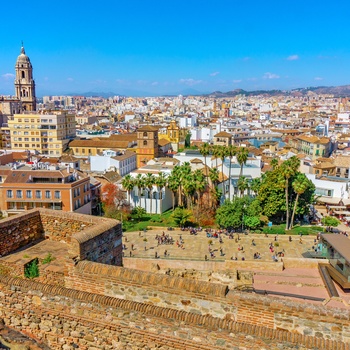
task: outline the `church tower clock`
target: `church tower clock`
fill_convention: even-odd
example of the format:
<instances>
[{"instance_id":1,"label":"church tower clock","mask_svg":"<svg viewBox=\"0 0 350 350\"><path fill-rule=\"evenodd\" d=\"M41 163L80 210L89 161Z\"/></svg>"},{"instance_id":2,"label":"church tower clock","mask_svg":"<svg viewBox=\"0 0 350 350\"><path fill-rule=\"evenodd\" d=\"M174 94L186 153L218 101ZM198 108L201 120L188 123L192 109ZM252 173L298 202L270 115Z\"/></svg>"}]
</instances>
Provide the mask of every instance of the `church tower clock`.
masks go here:
<instances>
[{"instance_id":1,"label":"church tower clock","mask_svg":"<svg viewBox=\"0 0 350 350\"><path fill-rule=\"evenodd\" d=\"M23 110L28 111L36 111L36 106L35 83L33 77L33 69L29 57L25 54L25 50L22 43L21 52L17 59L15 67L16 76L15 79L15 89L16 97L22 102L22 106Z\"/></svg>"}]
</instances>

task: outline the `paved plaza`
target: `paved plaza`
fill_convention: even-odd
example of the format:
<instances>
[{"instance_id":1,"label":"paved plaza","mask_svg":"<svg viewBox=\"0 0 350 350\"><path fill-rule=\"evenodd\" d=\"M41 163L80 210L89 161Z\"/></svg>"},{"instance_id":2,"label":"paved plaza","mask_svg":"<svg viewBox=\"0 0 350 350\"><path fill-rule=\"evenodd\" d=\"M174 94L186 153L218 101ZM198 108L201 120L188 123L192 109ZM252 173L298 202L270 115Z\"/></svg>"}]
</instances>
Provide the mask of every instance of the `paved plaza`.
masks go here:
<instances>
[{"instance_id":1,"label":"paved plaza","mask_svg":"<svg viewBox=\"0 0 350 350\"><path fill-rule=\"evenodd\" d=\"M311 235L302 237L293 235L290 242L289 235L244 234L235 234L232 239L225 235L221 234L222 244L219 238L209 238L204 230L193 235L188 231L175 230L171 231L160 228L144 232L132 232L124 233L123 241L124 247L124 256L130 259L136 258L140 259L153 259L157 256L159 260L170 260L197 261L215 261L236 260L241 261L239 269L253 271L254 275L253 282L254 289L262 291L274 297L289 297L286 295L293 295L292 299L297 298L302 302L319 304L324 303L331 307L348 308L350 303L350 291L344 291L336 284L340 299L330 299L317 267L303 266L305 260L300 260L300 266L294 267L289 267L282 269L269 269L273 260L280 261L284 258L298 258L302 259L310 257L309 253L313 251L316 236ZM158 244L156 237L164 235L173 237L174 244ZM255 269L251 267L250 261L261 262L270 262L262 269ZM260 254L260 259L253 259L256 253ZM214 256L210 256L209 247Z\"/></svg>"},{"instance_id":2,"label":"paved plaza","mask_svg":"<svg viewBox=\"0 0 350 350\"><path fill-rule=\"evenodd\" d=\"M198 232L195 236L188 231L175 230L171 232L161 228L142 232L132 232L124 233L124 237L123 241L125 248L124 253L125 257L148 258L155 258L156 254L161 259L174 259L205 260L205 256L209 260L218 261L222 261L230 259L245 260L254 260L254 254L259 253L261 261L273 261L273 256L279 260L282 256L292 258L302 258L307 257L307 252L312 250L316 236L302 236L301 241L299 236L291 236L292 240L290 243L288 235L267 235L267 237L263 234L234 234L233 240L221 233L222 244L218 238L209 238L204 231ZM157 236L162 236L164 234L173 237L174 244L158 244ZM181 238L183 243L180 248L181 242ZM179 241L179 246L175 243ZM209 247L213 255L210 254ZM212 244L208 245L211 240Z\"/></svg>"}]
</instances>

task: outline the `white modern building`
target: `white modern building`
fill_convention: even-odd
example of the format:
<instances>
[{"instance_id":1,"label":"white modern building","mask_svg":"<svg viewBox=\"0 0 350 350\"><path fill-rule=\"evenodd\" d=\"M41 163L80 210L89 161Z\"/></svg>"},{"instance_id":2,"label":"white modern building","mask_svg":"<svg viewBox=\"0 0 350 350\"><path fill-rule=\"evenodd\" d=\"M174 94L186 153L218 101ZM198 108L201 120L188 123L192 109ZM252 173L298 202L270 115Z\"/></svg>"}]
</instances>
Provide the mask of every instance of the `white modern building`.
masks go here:
<instances>
[{"instance_id":1,"label":"white modern building","mask_svg":"<svg viewBox=\"0 0 350 350\"><path fill-rule=\"evenodd\" d=\"M122 176L124 176L132 171L136 169L136 153L131 151L124 151L104 150L101 155L90 156L90 170L93 172L97 172L114 171L118 172Z\"/></svg>"}]
</instances>

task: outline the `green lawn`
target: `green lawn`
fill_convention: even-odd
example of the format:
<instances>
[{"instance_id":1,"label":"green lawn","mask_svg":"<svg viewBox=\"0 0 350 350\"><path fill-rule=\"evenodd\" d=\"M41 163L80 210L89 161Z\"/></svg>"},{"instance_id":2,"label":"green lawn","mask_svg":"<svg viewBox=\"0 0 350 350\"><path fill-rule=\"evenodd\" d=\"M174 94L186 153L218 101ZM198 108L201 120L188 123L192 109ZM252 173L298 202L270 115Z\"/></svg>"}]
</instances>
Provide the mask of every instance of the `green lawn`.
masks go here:
<instances>
[{"instance_id":1,"label":"green lawn","mask_svg":"<svg viewBox=\"0 0 350 350\"><path fill-rule=\"evenodd\" d=\"M125 221L123 223L123 231L126 232L139 231L150 226L169 227L175 227L175 224L171 216L173 212L172 210L168 210L161 215L159 214L152 214L154 215L147 214L139 221L133 214L131 220Z\"/></svg>"},{"instance_id":2,"label":"green lawn","mask_svg":"<svg viewBox=\"0 0 350 350\"><path fill-rule=\"evenodd\" d=\"M289 235L298 235L302 232L302 235L317 235L318 232L323 232L323 228L320 226L313 226L309 225L301 226L297 225L291 230L289 230L285 231L285 224L282 224L278 225L274 225L270 228L268 227L264 227L262 231L264 233L276 235L276 234Z\"/></svg>"}]
</instances>

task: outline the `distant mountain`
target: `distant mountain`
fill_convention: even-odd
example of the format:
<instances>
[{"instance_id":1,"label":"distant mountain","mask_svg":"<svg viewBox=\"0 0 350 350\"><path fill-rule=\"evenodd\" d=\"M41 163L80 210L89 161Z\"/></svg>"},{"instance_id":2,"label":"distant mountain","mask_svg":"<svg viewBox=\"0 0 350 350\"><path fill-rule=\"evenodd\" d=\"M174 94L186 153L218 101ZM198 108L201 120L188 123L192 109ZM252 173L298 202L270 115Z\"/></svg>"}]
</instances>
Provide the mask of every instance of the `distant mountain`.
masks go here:
<instances>
[{"instance_id":1,"label":"distant mountain","mask_svg":"<svg viewBox=\"0 0 350 350\"><path fill-rule=\"evenodd\" d=\"M206 95L206 96L218 98L233 97L238 95L251 96L263 95L264 96L272 96L283 95L287 96L294 95L304 96L311 93L322 94L328 94L333 95L336 97L350 97L350 85L345 85L341 86L323 86L313 87L299 88L291 90L262 90L248 91L241 89L237 89L230 91L226 92L216 91Z\"/></svg>"},{"instance_id":2,"label":"distant mountain","mask_svg":"<svg viewBox=\"0 0 350 350\"><path fill-rule=\"evenodd\" d=\"M64 95L69 96L76 96L93 97L98 97L107 98L115 96L117 96L122 95L117 93L111 92L85 92L83 93L68 93Z\"/></svg>"}]
</instances>

